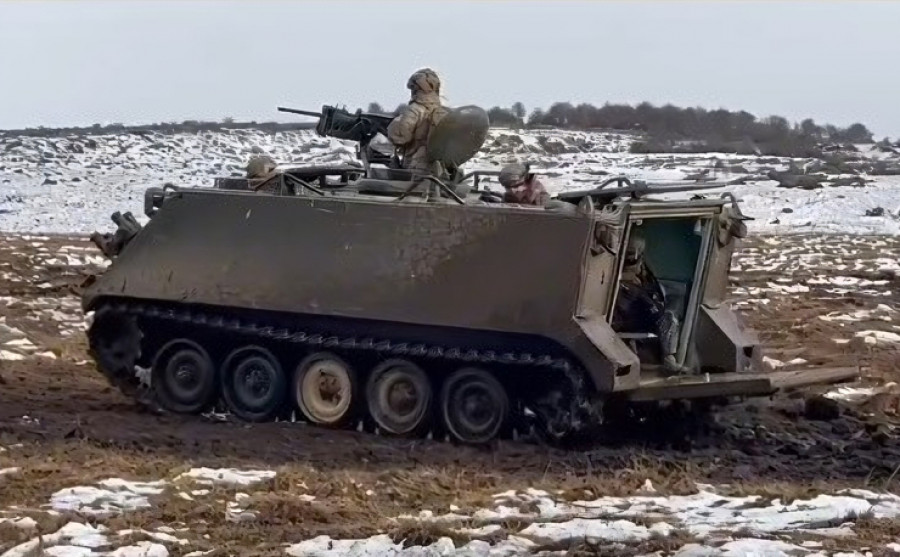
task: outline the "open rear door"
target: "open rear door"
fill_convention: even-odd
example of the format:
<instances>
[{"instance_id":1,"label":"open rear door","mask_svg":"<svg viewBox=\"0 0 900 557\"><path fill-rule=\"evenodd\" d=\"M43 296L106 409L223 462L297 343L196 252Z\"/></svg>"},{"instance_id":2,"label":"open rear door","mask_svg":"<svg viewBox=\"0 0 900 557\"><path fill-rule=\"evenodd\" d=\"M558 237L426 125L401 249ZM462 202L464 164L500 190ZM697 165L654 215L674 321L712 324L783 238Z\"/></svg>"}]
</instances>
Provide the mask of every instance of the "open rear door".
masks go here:
<instances>
[{"instance_id":1,"label":"open rear door","mask_svg":"<svg viewBox=\"0 0 900 557\"><path fill-rule=\"evenodd\" d=\"M591 237L585 256L583 276L576 317L591 317L609 322L617 290L618 282L624 257L622 257L627 241L629 204L607 205L595 216Z\"/></svg>"}]
</instances>

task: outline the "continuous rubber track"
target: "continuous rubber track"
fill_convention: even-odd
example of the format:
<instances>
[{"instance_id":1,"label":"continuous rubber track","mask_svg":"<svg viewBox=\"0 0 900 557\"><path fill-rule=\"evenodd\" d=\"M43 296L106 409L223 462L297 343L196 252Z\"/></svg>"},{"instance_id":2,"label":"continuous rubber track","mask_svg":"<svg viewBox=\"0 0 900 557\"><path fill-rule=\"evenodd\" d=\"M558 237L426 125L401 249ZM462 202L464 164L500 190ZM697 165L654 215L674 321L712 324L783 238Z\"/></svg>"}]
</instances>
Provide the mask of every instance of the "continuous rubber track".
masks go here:
<instances>
[{"instance_id":1,"label":"continuous rubber track","mask_svg":"<svg viewBox=\"0 0 900 557\"><path fill-rule=\"evenodd\" d=\"M199 308L171 303L105 299L95 308L93 323L88 333L91 355L106 378L125 395L145 404L159 406L152 389L143 384L135 372L135 363L150 368L156 349L174 338L171 331L178 328L180 337L215 338L216 344L228 345L224 353L255 342L265 346L278 347L292 354L322 350L340 354L368 354L380 358L406 358L420 362L427 369L436 365L455 366L478 365L491 372L509 388L513 378L507 373L512 367L532 371L542 386L554 386L563 397L550 398L546 403L536 398L538 394L547 395L547 389L521 390L515 393L514 409L529 408L527 416L520 412L511 412L509 424L503 431L505 437L527 433L526 437L556 444L572 443L587 433L596 433L602 424L599 408L592 404L586 389L583 373L566 359L546 354L475 349L464 346L445 346L406 342L381 338L335 336L324 331L302 330L257 317L244 316L239 310ZM128 335L128 327L103 327L111 319L120 322L133 322L145 340L131 344L139 353L113 356L104 352L102 346L115 339L103 337L109 334ZM285 419L292 415L293 406L278 414ZM423 430L423 435L444 430L437 423L437 428ZM217 407L228 410L220 395ZM438 392L438 383L432 377L434 392ZM558 404L559 399L569 401L568 405ZM292 367L283 365L286 371Z\"/></svg>"}]
</instances>

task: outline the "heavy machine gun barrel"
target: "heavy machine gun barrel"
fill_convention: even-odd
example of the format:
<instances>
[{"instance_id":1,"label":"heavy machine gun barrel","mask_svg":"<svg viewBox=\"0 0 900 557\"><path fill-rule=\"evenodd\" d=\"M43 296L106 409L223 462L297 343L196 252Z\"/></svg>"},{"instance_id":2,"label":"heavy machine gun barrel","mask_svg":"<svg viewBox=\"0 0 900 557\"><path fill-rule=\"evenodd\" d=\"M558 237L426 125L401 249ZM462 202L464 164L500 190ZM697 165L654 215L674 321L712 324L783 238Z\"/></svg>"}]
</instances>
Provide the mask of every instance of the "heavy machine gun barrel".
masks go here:
<instances>
[{"instance_id":1,"label":"heavy machine gun barrel","mask_svg":"<svg viewBox=\"0 0 900 557\"><path fill-rule=\"evenodd\" d=\"M321 118L322 114L318 112L309 111L291 108L285 107L277 107L277 111L291 113Z\"/></svg>"}]
</instances>

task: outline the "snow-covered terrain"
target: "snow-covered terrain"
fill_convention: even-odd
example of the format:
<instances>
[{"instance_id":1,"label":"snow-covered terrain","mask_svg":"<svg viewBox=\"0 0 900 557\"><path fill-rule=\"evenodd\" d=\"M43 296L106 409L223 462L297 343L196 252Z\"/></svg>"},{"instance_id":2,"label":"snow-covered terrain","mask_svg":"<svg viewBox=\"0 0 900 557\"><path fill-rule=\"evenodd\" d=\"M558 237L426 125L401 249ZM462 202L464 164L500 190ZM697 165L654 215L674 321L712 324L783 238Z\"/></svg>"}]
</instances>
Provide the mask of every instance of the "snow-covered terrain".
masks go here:
<instances>
[{"instance_id":1,"label":"snow-covered terrain","mask_svg":"<svg viewBox=\"0 0 900 557\"><path fill-rule=\"evenodd\" d=\"M86 233L110 228L109 215L116 210L131 211L141 219L144 188L169 182L183 186L211 186L216 176L242 176L247 159L255 152L268 153L284 166L356 161L353 143L318 136L312 131L267 133L251 130L230 130L192 134L128 133L117 135L82 135L62 137L0 137L0 232ZM551 192L591 187L606 176L622 173L632 178L665 183L699 177L732 184L706 193L713 196L729 190L743 200L743 211L757 220L749 222L752 233L815 232L847 232L857 234L900 233L900 176L868 176L864 172L821 174L824 161L724 154L637 155L628 152L634 136L613 133L532 130L515 133L505 130L492 130L481 152L467 164L466 169L496 169L506 161L529 160ZM789 171L817 175L823 180L817 188L781 187L769 174ZM873 145L859 145L851 155L861 161L900 162L900 155ZM879 208L879 216L866 216L866 212ZM792 185L790 176L781 185Z\"/></svg>"},{"instance_id":2,"label":"snow-covered terrain","mask_svg":"<svg viewBox=\"0 0 900 557\"><path fill-rule=\"evenodd\" d=\"M846 352L866 353L874 363L864 383L832 388L824 397L850 406L897 399L896 375L896 355L900 340L895 286L900 246L894 238L863 238L863 234L900 234L900 176L819 173L824 161L710 153L698 155L631 155L631 135L595 132L530 131L519 134L493 129L483 150L466 168L496 169L512 160L531 161L551 192L588 188L610 174L663 183L710 177L729 185L705 194L735 193L742 201L752 233L834 233L829 236L766 237L744 248L735 261L731 303L780 331L763 361L772 369L787 369ZM143 189L169 182L185 186L210 186L215 176L243 175L246 160L256 151L270 154L283 165L355 162L354 145L300 131L274 133L243 130L195 134L127 134L41 138L0 136L0 231L19 234L0 247L0 279L9 291L0 294L0 364L28 378L82 377L89 364L80 341L85 322L71 285L109 263L82 239L51 239L41 233L83 234L113 228L108 216L114 211L131 211L143 221ZM407 513L384 513L394 525L433 533L429 542L382 533L374 536L294 535L277 552L294 556L371 555L492 555L561 554L577 543L597 544L602 554L702 556L802 556L900 554L897 542L874 548L855 540L864 521L900 519L900 497L888 490L828 489L794 499L735 495L727 481L696 485L681 496L658 494L649 480L640 491L618 497L517 488L494 495L472 507L423 503ZM81 482L68 482L40 491L35 506L12 505L0 499L0 530L8 533L0 557L25 557L30 555L152 557L230 554L218 539L201 533L191 518L122 525L121 518L180 505L211 510L230 526L253 528L266 515L265 496L288 499L294 511L310 517L334 517L336 528L344 517L331 506L348 491L314 492L315 484L285 480L285 474L255 463L241 468L189 467L180 462L159 472L128 475L128 467ZM21 490L29 480L60 471L39 469L19 445L0 446L0 489ZM54 416L47 408L35 403L5 423L37 429ZM343 470L355 506L385 495L386 484L359 484ZM900 154L861 144L856 155L865 160L900 163ZM113 404L102 398L77 411L106 412ZM791 187L794 177L818 175L819 184ZM435 480L427 466L418 465L417 481L424 484ZM28 382L8 379L2 388L10 393ZM843 441L862 434L835 430L832 434ZM33 386L37 394L68 388ZM884 403L881 413L900 411Z\"/></svg>"},{"instance_id":3,"label":"snow-covered terrain","mask_svg":"<svg viewBox=\"0 0 900 557\"><path fill-rule=\"evenodd\" d=\"M845 490L835 494L788 502L755 496L736 497L718 494L712 486L698 485L695 495L659 496L648 480L639 494L628 497L605 497L591 500L566 502L547 492L533 489L495 494L493 506L464 514L452 506L441 514L425 509L416 516L395 516L396 523L438 525L471 541L457 544L448 536L426 545L397 542L385 534L358 540L334 540L324 535L283 547L286 554L295 557L416 555L421 557L540 554L581 542L600 544L623 551L642 542L675 538L688 541L673 556L699 556L765 555L824 556L822 540L854 537L853 522L863 516L880 519L900 517L900 496L860 490ZM94 486L76 486L53 493L45 513L55 514L77 511L80 515L109 517L146 509L170 496L201 504L219 503L231 522L254 521L251 492L264 488L277 474L271 470L194 469L168 480L137 482L111 477ZM190 527L110 531L106 526L68 522L55 532L37 536L4 552L1 557L26 557L42 546L45 555L66 556L167 557L170 549L184 555L202 556L203 552L189 550L193 543ZM196 489L196 485L241 488L230 502L208 489ZM34 519L0 519L17 521L16 525L25 530L34 530ZM303 502L313 508L320 504L314 496L306 496ZM17 509L7 509L2 514L14 515ZM855 552L841 554L847 557L866 554Z\"/></svg>"}]
</instances>

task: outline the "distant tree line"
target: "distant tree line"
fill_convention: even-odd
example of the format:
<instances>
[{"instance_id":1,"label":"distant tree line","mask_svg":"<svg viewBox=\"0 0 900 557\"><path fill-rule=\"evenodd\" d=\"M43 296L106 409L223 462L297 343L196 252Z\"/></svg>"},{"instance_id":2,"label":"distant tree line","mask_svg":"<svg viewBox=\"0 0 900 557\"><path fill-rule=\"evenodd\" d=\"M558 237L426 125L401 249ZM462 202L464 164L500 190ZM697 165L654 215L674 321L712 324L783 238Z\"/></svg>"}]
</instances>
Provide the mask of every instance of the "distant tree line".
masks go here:
<instances>
[{"instance_id":1,"label":"distant tree line","mask_svg":"<svg viewBox=\"0 0 900 557\"><path fill-rule=\"evenodd\" d=\"M724 109L682 108L671 105L657 106L645 102L636 106L608 103L600 107L585 103L576 105L566 102L552 104L549 109L535 109L525 118L525 107L519 102L509 108L493 107L488 112L492 125L498 126L535 128L548 127L585 130L600 129L639 132L647 139L635 143L631 150L635 152L673 152L734 151L749 154L753 153L788 156L818 156L824 144L873 143L873 135L865 125L858 123L842 128L830 124L820 125L810 118L793 124L781 116L758 117L746 111L731 111Z\"/></svg>"},{"instance_id":2,"label":"distant tree line","mask_svg":"<svg viewBox=\"0 0 900 557\"><path fill-rule=\"evenodd\" d=\"M655 106L646 102L636 106L608 103L600 107L585 103L576 105L566 102L553 103L547 110L538 108L528 114L523 103L517 102L508 108L496 106L489 109L488 113L492 126L518 129L547 127L583 130L605 129L640 133L643 138L632 145L632 151L641 153L662 152L692 152L719 151L782 156L818 156L826 144L873 143L873 135L864 124L856 123L844 128L828 124L820 125L810 118L794 124L780 116L757 117L749 112L722 109L682 108L671 105ZM161 123L133 126L118 123L101 126L57 128L34 128L0 131L4 135L51 136L88 133L95 134L143 133L149 132L174 133L212 132L227 129L256 129L270 133L313 128L315 121L283 123L269 122L235 122L233 118L227 117L219 122L188 120L178 123ZM385 114L397 114L407 105L401 104L389 112L376 102L371 102L364 111Z\"/></svg>"},{"instance_id":3,"label":"distant tree line","mask_svg":"<svg viewBox=\"0 0 900 557\"><path fill-rule=\"evenodd\" d=\"M186 120L181 122L165 122L141 125L127 125L122 123L96 124L88 126L58 127L54 128L42 126L30 128L0 130L0 136L17 136L50 137L85 134L106 135L113 135L127 133L139 134L152 132L165 133L187 133L214 132L231 129L252 129L272 133L283 131L305 130L315 128L317 122L311 118L302 117L304 121L284 123L276 122L238 122L232 117L228 116L219 121ZM377 103L370 103L367 112L398 114L406 104L401 104L392 112L387 112Z\"/></svg>"},{"instance_id":4,"label":"distant tree line","mask_svg":"<svg viewBox=\"0 0 900 557\"><path fill-rule=\"evenodd\" d=\"M227 117L220 122L208 121L186 120L182 122L166 122L141 125L127 125L120 123L115 123L104 125L96 124L86 127L68 127L50 128L42 126L35 128L0 130L0 136L17 136L50 137L87 134L100 135L113 135L126 133L139 134L155 132L166 134L181 133L216 132L229 129L252 129L272 133L280 131L289 131L315 128L316 122L293 122L289 123L267 122L235 122L233 118Z\"/></svg>"},{"instance_id":5,"label":"distant tree line","mask_svg":"<svg viewBox=\"0 0 900 557\"><path fill-rule=\"evenodd\" d=\"M583 130L603 129L639 133L643 138L632 145L632 151L640 153L663 152L698 152L719 151L782 156L821 156L823 146L830 144L873 143L873 135L864 124L856 123L844 128L828 124L821 125L809 118L795 124L780 116L758 117L746 111L732 111L724 109L682 108L671 105L655 106L647 102L635 106L624 104L606 104L600 107L585 103L576 105L566 102L553 103L548 109L536 108L529 115L523 103L517 102L507 108L495 106L487 111L492 126L517 129L552 128ZM367 112L387 113L379 103L370 103ZM398 113L405 105L401 104L393 113Z\"/></svg>"}]
</instances>

